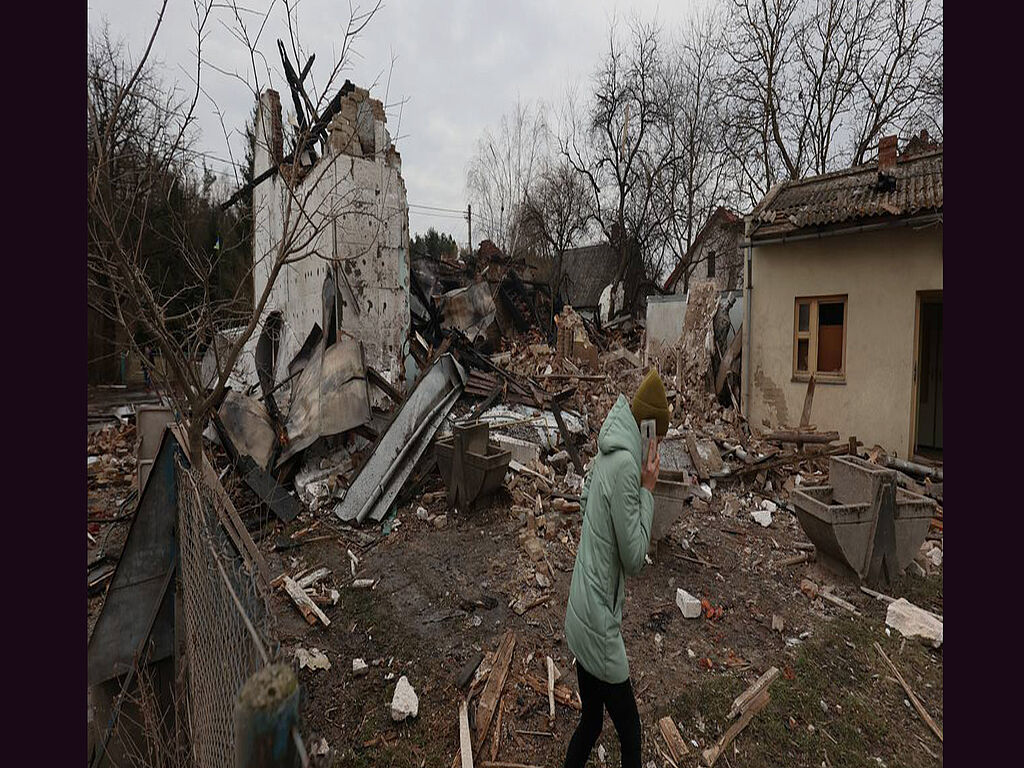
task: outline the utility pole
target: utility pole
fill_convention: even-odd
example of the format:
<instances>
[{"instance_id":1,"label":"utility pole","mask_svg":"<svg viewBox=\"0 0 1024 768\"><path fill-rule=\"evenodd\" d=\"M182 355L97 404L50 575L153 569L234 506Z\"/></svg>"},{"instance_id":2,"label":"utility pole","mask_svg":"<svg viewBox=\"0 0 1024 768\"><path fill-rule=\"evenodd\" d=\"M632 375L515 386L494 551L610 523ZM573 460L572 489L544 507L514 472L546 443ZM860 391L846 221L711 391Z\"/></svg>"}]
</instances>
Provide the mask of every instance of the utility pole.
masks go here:
<instances>
[{"instance_id":1,"label":"utility pole","mask_svg":"<svg viewBox=\"0 0 1024 768\"><path fill-rule=\"evenodd\" d=\"M467 215L468 229L469 251L471 257L473 252L472 245L472 219L471 204L467 204Z\"/></svg>"}]
</instances>

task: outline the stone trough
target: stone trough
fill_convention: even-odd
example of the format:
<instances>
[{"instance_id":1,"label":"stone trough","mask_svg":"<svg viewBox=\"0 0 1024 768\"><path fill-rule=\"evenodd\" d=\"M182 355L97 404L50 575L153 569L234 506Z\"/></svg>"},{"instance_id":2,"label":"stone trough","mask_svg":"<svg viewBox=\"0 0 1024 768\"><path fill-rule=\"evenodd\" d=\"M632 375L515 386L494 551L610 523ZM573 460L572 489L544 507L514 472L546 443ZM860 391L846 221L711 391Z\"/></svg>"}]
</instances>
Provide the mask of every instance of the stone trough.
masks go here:
<instances>
[{"instance_id":1,"label":"stone trough","mask_svg":"<svg viewBox=\"0 0 1024 768\"><path fill-rule=\"evenodd\" d=\"M485 421L454 425L452 437L445 440L438 440L435 447L437 466L447 486L449 505L461 511L471 511L475 506L477 501L489 495L502 485L511 459L511 451L503 449L489 440L489 426Z\"/></svg>"},{"instance_id":2,"label":"stone trough","mask_svg":"<svg viewBox=\"0 0 1024 768\"><path fill-rule=\"evenodd\" d=\"M854 456L830 457L828 485L806 487L794 490L792 497L799 522L826 564L853 571L859 578L871 582L888 583L914 559L928 531L935 504L932 500L897 487L895 472Z\"/></svg>"}]
</instances>

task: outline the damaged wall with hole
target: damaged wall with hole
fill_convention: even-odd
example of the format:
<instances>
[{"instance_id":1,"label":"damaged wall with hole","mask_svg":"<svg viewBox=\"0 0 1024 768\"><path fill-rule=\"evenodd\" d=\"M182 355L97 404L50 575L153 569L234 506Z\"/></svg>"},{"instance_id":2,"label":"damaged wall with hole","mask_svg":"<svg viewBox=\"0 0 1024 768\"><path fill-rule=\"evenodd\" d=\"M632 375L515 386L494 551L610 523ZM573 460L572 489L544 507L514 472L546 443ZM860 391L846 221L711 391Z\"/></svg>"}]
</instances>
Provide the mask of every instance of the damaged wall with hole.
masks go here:
<instances>
[{"instance_id":1,"label":"damaged wall with hole","mask_svg":"<svg viewBox=\"0 0 1024 768\"><path fill-rule=\"evenodd\" d=\"M288 366L316 324L321 327L329 343L348 334L363 344L366 362L401 389L404 385L410 317L408 209L400 157L385 126L386 119L382 103L369 97L369 91L347 84L342 90L340 108L329 124L327 154L311 164L305 155L296 163L282 163L284 155L280 97L273 89L262 94L257 115L255 177L278 163L281 171L254 189L254 289L257 300L266 285L282 238L289 237L298 249L291 261L281 269L263 313L260 328L247 345L246 358L254 355L268 317L275 325L276 343L271 346L275 382L288 377ZM299 179L290 191L287 179Z\"/></svg>"},{"instance_id":2,"label":"damaged wall with hole","mask_svg":"<svg viewBox=\"0 0 1024 768\"><path fill-rule=\"evenodd\" d=\"M838 431L844 438L854 434L867 445L877 444L900 453L908 452L913 398L916 291L943 289L941 227L917 231L908 228L835 236L824 239L754 247L752 271L754 290L750 292L752 341L749 360L752 372L749 421L758 427L792 425L800 416L808 383L794 377L794 301L799 297L846 296L845 380L840 384L818 379L814 395L812 424Z\"/></svg>"}]
</instances>

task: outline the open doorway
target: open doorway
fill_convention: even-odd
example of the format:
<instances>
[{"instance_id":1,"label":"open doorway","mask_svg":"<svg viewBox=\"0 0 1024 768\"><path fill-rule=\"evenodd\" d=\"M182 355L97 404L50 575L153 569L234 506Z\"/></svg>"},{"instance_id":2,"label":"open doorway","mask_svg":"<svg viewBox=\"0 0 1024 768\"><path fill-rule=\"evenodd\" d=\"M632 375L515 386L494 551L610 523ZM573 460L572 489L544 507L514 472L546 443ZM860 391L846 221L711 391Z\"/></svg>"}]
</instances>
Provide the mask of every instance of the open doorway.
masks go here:
<instances>
[{"instance_id":1,"label":"open doorway","mask_svg":"<svg viewBox=\"0 0 1024 768\"><path fill-rule=\"evenodd\" d=\"M943 390L942 361L942 315L943 301L941 292L928 292L920 295L917 377L917 408L914 453L923 457L941 460L943 445L942 395Z\"/></svg>"}]
</instances>

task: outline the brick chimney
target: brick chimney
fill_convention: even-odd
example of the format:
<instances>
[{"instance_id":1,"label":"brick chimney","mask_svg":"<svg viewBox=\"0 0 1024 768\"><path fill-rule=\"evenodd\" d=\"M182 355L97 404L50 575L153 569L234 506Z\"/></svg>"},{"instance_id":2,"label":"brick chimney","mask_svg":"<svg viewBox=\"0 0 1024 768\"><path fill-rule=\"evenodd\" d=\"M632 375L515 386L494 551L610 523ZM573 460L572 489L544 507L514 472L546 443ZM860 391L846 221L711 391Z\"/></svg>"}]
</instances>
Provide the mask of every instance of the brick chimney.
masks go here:
<instances>
[{"instance_id":1,"label":"brick chimney","mask_svg":"<svg viewBox=\"0 0 1024 768\"><path fill-rule=\"evenodd\" d=\"M896 135L889 135L881 138L879 142L878 159L878 171L879 175L893 176L895 174L897 155L897 148L898 144Z\"/></svg>"},{"instance_id":2,"label":"brick chimney","mask_svg":"<svg viewBox=\"0 0 1024 768\"><path fill-rule=\"evenodd\" d=\"M283 129L280 96L278 92L272 89L268 89L261 93L255 128L256 132L256 149L254 161L254 173L258 175L269 168L281 163L283 159Z\"/></svg>"}]
</instances>

